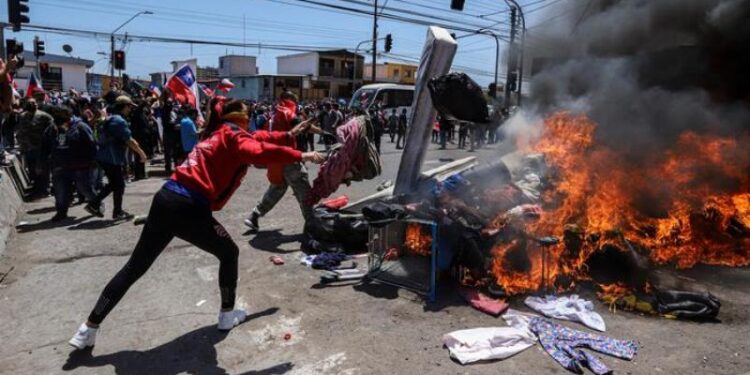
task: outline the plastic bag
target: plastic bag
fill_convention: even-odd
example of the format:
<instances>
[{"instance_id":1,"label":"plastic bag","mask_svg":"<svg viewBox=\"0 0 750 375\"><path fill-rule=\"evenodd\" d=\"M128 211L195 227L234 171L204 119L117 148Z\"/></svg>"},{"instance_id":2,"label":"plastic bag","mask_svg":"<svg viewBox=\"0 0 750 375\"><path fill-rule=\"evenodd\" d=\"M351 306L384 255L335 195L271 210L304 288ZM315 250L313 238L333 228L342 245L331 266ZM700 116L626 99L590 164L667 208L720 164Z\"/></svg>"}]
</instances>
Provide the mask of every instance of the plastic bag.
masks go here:
<instances>
[{"instance_id":1,"label":"plastic bag","mask_svg":"<svg viewBox=\"0 0 750 375\"><path fill-rule=\"evenodd\" d=\"M480 86L464 73L451 73L431 79L428 84L433 104L437 111L442 115L465 121L481 123L489 123L489 117L488 104Z\"/></svg>"}]
</instances>

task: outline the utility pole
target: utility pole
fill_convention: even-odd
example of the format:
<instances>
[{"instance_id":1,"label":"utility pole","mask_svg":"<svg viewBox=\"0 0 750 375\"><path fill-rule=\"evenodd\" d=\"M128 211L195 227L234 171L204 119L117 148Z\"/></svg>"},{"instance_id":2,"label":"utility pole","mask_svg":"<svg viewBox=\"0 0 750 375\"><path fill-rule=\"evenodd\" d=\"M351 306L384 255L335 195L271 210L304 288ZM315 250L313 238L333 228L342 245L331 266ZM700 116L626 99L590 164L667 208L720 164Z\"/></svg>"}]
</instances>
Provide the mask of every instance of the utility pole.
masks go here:
<instances>
[{"instance_id":1,"label":"utility pole","mask_svg":"<svg viewBox=\"0 0 750 375\"><path fill-rule=\"evenodd\" d=\"M374 15L373 24L372 47L372 70L371 77L372 83L375 83L376 77L377 53L377 33L378 11L378 0L374 0Z\"/></svg>"},{"instance_id":2,"label":"utility pole","mask_svg":"<svg viewBox=\"0 0 750 375\"><path fill-rule=\"evenodd\" d=\"M506 76L504 101L503 105L505 109L510 108L511 93L514 88L511 86L515 86L515 79L512 77L515 75L516 65L516 49L515 45L517 14L517 9L515 6L511 6L510 19L510 35L508 55L507 73Z\"/></svg>"}]
</instances>

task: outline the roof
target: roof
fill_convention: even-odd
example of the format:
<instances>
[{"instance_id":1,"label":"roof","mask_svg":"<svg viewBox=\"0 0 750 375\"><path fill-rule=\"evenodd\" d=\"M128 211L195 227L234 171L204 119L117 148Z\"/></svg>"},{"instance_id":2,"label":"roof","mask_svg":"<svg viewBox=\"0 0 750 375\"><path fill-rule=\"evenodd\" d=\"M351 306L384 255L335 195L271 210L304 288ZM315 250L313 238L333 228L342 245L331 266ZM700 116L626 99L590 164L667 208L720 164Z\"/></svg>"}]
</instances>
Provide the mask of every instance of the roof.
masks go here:
<instances>
[{"instance_id":1,"label":"roof","mask_svg":"<svg viewBox=\"0 0 750 375\"><path fill-rule=\"evenodd\" d=\"M62 55L50 54L46 54L38 59L40 63L63 64L83 65L89 68L94 65L94 61L90 60L73 57L66 56ZM33 52L29 51L24 51L22 55L25 60L31 62L37 61L35 56L34 56Z\"/></svg>"},{"instance_id":2,"label":"roof","mask_svg":"<svg viewBox=\"0 0 750 375\"><path fill-rule=\"evenodd\" d=\"M330 55L354 55L354 53L349 51L346 49L335 49L331 50L324 50L305 52L287 55L277 56L277 59L285 58L290 57L294 57L303 56L311 54ZM358 56L364 59L364 55L357 53L357 57Z\"/></svg>"},{"instance_id":3,"label":"roof","mask_svg":"<svg viewBox=\"0 0 750 375\"><path fill-rule=\"evenodd\" d=\"M394 89L409 90L413 90L415 89L414 85L405 85L389 83L379 83L377 84L370 84L362 86L361 89Z\"/></svg>"},{"instance_id":4,"label":"roof","mask_svg":"<svg viewBox=\"0 0 750 375\"><path fill-rule=\"evenodd\" d=\"M231 57L250 58L257 59L257 57L252 55L243 55L229 54L227 55L223 55L219 57L220 59L223 58Z\"/></svg>"}]
</instances>

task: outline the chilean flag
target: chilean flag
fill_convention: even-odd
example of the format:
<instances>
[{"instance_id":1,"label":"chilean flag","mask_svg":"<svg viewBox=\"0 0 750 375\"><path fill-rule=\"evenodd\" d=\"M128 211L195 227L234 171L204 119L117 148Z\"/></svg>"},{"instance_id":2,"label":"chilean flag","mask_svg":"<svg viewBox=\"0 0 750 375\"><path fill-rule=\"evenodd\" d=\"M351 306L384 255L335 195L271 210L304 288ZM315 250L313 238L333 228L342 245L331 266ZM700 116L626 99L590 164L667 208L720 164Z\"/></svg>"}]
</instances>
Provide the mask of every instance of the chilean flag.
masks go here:
<instances>
[{"instance_id":1,"label":"chilean flag","mask_svg":"<svg viewBox=\"0 0 750 375\"><path fill-rule=\"evenodd\" d=\"M197 108L197 100L198 96L196 79L194 73L189 65L184 65L167 80L165 87L167 87L173 92L175 100L181 103L189 103L193 108Z\"/></svg>"},{"instance_id":2,"label":"chilean flag","mask_svg":"<svg viewBox=\"0 0 750 375\"><path fill-rule=\"evenodd\" d=\"M149 92L158 97L162 96L161 95L161 91L158 86L154 83L153 82L149 85L148 90Z\"/></svg>"},{"instance_id":3,"label":"chilean flag","mask_svg":"<svg viewBox=\"0 0 750 375\"><path fill-rule=\"evenodd\" d=\"M221 80L221 82L217 85L216 89L224 92L227 93L236 86L229 80L230 79L225 78Z\"/></svg>"},{"instance_id":4,"label":"chilean flag","mask_svg":"<svg viewBox=\"0 0 750 375\"><path fill-rule=\"evenodd\" d=\"M25 95L28 99L28 97L32 97L35 92L39 91L44 92L44 90L41 85L41 81L37 79L36 75L32 72L29 81L26 91Z\"/></svg>"},{"instance_id":5,"label":"chilean flag","mask_svg":"<svg viewBox=\"0 0 750 375\"><path fill-rule=\"evenodd\" d=\"M214 90L203 84L199 84L199 87L205 95L209 97L213 97L215 93Z\"/></svg>"}]
</instances>

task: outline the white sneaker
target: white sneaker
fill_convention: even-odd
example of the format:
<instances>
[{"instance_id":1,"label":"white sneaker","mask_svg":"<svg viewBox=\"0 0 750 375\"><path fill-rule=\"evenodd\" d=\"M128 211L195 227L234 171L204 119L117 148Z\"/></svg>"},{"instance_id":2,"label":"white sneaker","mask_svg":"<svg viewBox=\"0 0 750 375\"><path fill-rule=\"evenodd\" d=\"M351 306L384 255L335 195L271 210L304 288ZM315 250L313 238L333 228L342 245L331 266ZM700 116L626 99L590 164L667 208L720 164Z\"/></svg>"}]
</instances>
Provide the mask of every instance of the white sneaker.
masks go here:
<instances>
[{"instance_id":1,"label":"white sneaker","mask_svg":"<svg viewBox=\"0 0 750 375\"><path fill-rule=\"evenodd\" d=\"M93 347L95 344L96 334L99 328L92 328L87 326L86 323L82 323L75 335L70 339L69 344L74 347L80 350L90 347Z\"/></svg>"},{"instance_id":2,"label":"white sneaker","mask_svg":"<svg viewBox=\"0 0 750 375\"><path fill-rule=\"evenodd\" d=\"M225 312L220 312L218 319L218 324L217 328L222 331L227 331L238 325L244 321L247 317L247 312L243 309L236 309L231 311Z\"/></svg>"}]
</instances>

